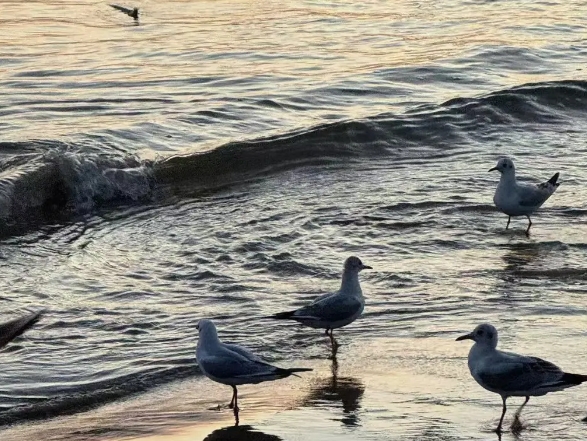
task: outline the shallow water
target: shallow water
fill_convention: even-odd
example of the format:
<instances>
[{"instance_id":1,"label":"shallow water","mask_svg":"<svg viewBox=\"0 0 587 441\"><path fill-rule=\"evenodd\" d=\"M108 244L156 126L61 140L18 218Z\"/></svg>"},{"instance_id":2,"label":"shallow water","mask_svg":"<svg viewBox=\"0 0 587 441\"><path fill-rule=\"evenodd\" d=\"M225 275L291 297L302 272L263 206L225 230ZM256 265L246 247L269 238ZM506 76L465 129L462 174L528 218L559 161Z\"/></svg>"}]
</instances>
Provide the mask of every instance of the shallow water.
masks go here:
<instances>
[{"instance_id":1,"label":"shallow water","mask_svg":"<svg viewBox=\"0 0 587 441\"><path fill-rule=\"evenodd\" d=\"M101 3L41 2L0 2L0 247L2 320L41 306L49 310L42 323L3 353L0 380L0 422L3 441L30 438L32 432L69 440L140 436L218 420L209 432L231 424L230 416L205 410L228 397L229 391L202 378L195 362L196 322L205 316L216 320L222 338L247 345L278 365L314 366L314 373L283 383L244 388L241 422L277 439L496 439L490 431L499 417L500 399L476 386L466 367L467 344L453 339L483 320L497 325L503 348L545 357L571 371L587 372L582 346L587 342L586 290L587 134L586 30L582 2L443 1L434 5L418 2L237 2L233 1L141 2L139 23ZM259 319L337 288L343 259L354 253L375 269L361 274L367 304L363 318L339 332L338 379L333 391L332 363L325 339L319 332ZM503 153L514 157L522 178L539 182L560 171L562 185L535 218L530 239L523 234L527 222L516 218L505 232L506 217L493 209L492 195L499 176L486 172ZM525 412L523 439L584 439L582 388L531 400Z\"/></svg>"}]
</instances>

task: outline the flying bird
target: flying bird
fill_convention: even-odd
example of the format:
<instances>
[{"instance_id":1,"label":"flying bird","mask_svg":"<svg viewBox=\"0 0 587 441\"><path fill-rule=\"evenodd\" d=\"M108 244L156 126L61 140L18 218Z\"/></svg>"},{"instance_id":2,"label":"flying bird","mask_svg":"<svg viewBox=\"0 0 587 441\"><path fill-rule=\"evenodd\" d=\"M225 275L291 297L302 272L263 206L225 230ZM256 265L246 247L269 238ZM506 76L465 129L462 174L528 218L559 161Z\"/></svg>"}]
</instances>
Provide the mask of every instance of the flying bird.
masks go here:
<instances>
[{"instance_id":1,"label":"flying bird","mask_svg":"<svg viewBox=\"0 0 587 441\"><path fill-rule=\"evenodd\" d=\"M489 324L480 324L471 333L458 337L457 341L468 339L472 340L476 343L471 347L468 357L468 366L471 374L478 384L487 390L499 394L502 398L503 405L502 414L496 432L501 433L503 420L506 412L506 400L510 397L525 397L525 401L517 411L515 415L517 421L523 408L528 402L531 396L542 396L548 393L579 385L587 380L587 375L567 373L552 363L536 357L520 355L497 350L498 336L496 328Z\"/></svg>"},{"instance_id":2,"label":"flying bird","mask_svg":"<svg viewBox=\"0 0 587 441\"><path fill-rule=\"evenodd\" d=\"M117 5L113 4L110 4L110 6L122 12L135 19L136 20L138 20L139 14L138 8L134 8L132 9Z\"/></svg>"}]
</instances>

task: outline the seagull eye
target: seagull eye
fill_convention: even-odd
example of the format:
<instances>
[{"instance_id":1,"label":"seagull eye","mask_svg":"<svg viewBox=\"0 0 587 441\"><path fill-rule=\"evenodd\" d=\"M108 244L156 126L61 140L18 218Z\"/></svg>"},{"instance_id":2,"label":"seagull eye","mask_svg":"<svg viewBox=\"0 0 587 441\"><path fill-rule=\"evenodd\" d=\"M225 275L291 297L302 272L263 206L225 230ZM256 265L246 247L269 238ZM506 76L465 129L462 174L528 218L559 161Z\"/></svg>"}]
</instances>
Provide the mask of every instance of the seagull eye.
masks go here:
<instances>
[{"instance_id":1,"label":"seagull eye","mask_svg":"<svg viewBox=\"0 0 587 441\"><path fill-rule=\"evenodd\" d=\"M483 334L483 330L479 330L478 332L477 330L477 335L482 336Z\"/></svg>"}]
</instances>

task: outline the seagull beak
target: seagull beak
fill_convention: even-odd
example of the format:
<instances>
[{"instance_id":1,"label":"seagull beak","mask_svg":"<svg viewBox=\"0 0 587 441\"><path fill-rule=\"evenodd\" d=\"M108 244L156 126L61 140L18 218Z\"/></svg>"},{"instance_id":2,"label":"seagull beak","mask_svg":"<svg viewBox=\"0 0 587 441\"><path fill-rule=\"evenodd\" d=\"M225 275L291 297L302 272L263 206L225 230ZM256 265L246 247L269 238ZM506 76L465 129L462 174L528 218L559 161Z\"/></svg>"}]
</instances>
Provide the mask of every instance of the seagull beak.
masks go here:
<instances>
[{"instance_id":1,"label":"seagull beak","mask_svg":"<svg viewBox=\"0 0 587 441\"><path fill-rule=\"evenodd\" d=\"M496 167L494 167L488 170L488 172L494 171L499 169Z\"/></svg>"},{"instance_id":2,"label":"seagull beak","mask_svg":"<svg viewBox=\"0 0 587 441\"><path fill-rule=\"evenodd\" d=\"M456 341L460 341L468 339L473 340L473 337L471 333L465 335L463 335L457 338L456 337Z\"/></svg>"},{"instance_id":3,"label":"seagull beak","mask_svg":"<svg viewBox=\"0 0 587 441\"><path fill-rule=\"evenodd\" d=\"M373 269L371 266L363 265L362 265L361 269Z\"/></svg>"}]
</instances>

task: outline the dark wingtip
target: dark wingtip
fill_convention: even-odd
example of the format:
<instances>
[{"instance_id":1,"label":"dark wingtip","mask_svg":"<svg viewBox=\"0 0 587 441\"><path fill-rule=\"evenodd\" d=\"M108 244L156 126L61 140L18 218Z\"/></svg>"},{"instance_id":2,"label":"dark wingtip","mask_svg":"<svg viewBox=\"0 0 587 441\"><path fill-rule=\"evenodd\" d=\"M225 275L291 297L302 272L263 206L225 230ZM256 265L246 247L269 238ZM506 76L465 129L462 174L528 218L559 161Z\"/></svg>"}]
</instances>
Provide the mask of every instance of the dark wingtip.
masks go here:
<instances>
[{"instance_id":1,"label":"dark wingtip","mask_svg":"<svg viewBox=\"0 0 587 441\"><path fill-rule=\"evenodd\" d=\"M557 183L559 176L559 172L557 172L549 179L548 183L554 186L558 186L559 184Z\"/></svg>"},{"instance_id":2,"label":"dark wingtip","mask_svg":"<svg viewBox=\"0 0 587 441\"><path fill-rule=\"evenodd\" d=\"M286 311L288 312L283 312L279 313L269 316L269 318L276 319L288 319L292 318L292 317L295 312L296 311Z\"/></svg>"},{"instance_id":3,"label":"dark wingtip","mask_svg":"<svg viewBox=\"0 0 587 441\"><path fill-rule=\"evenodd\" d=\"M290 368L289 371L292 372L308 372L313 371L313 368Z\"/></svg>"},{"instance_id":4,"label":"dark wingtip","mask_svg":"<svg viewBox=\"0 0 587 441\"><path fill-rule=\"evenodd\" d=\"M565 383L574 385L578 385L582 383L587 381L587 375L578 374L564 373L562 379Z\"/></svg>"},{"instance_id":5,"label":"dark wingtip","mask_svg":"<svg viewBox=\"0 0 587 441\"><path fill-rule=\"evenodd\" d=\"M287 376L294 376L300 378L300 376L298 375L296 375L296 373L303 372L309 372L314 370L311 368L290 368L285 370L287 372Z\"/></svg>"}]
</instances>

